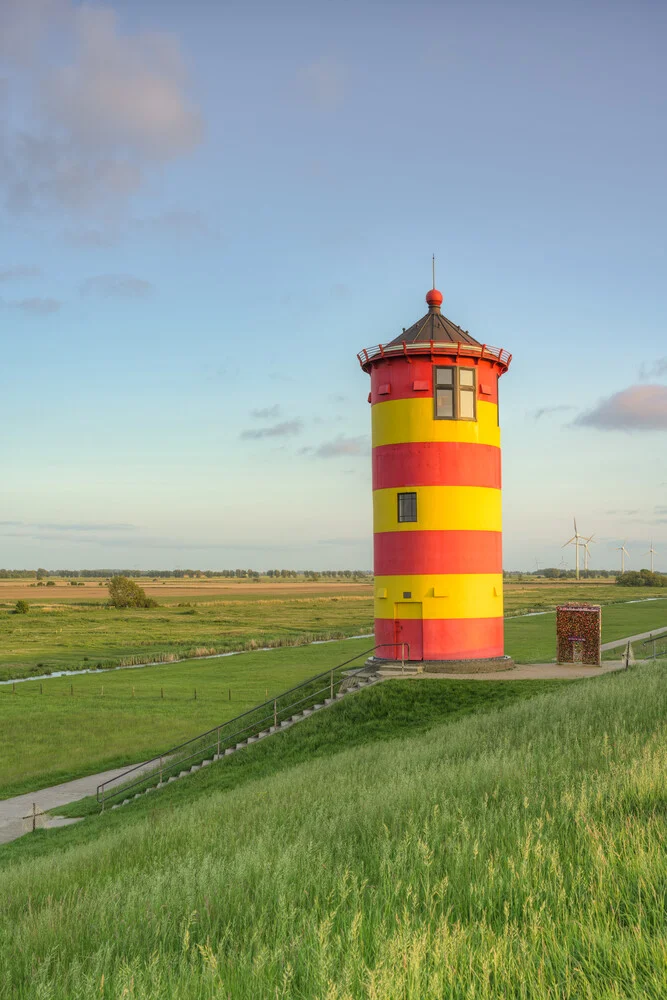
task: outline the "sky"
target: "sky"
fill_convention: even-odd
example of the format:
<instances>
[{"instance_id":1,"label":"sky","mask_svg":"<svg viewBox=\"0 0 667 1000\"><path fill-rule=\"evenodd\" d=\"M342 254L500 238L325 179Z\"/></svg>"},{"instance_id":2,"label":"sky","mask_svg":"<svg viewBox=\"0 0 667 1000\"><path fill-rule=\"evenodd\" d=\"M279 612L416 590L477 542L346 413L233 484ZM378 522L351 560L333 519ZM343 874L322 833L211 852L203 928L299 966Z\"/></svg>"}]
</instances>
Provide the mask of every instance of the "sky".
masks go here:
<instances>
[{"instance_id":1,"label":"sky","mask_svg":"<svg viewBox=\"0 0 667 1000\"><path fill-rule=\"evenodd\" d=\"M445 314L481 341L512 351L513 362L500 387L503 446L504 567L573 566L572 521L594 540L590 566L615 568L625 539L632 569L647 565L651 538L658 568L667 570L667 304L665 279L667 219L667 5L659 2L370 2L269 3L252 0L132 0L87 4L63 0L0 0L0 555L0 566L62 568L370 568L372 564L369 385L355 358L361 348L387 341L424 314L434 252Z\"/></svg>"}]
</instances>

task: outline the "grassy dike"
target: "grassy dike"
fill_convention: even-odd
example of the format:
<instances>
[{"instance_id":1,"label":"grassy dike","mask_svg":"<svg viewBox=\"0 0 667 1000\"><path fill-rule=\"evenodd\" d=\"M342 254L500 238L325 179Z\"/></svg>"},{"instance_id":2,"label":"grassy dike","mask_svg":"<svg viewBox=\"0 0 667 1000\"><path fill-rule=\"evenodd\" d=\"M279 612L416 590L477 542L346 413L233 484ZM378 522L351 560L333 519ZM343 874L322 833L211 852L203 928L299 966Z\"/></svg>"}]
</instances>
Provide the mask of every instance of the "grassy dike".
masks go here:
<instances>
[{"instance_id":1,"label":"grassy dike","mask_svg":"<svg viewBox=\"0 0 667 1000\"><path fill-rule=\"evenodd\" d=\"M577 683L499 708L433 724L426 732L370 742L240 783L161 808L150 801L31 841L30 854L1 851L9 865L0 874L0 997L63 1000L131 997L140 1000L247 1000L263 997L308 1000L434 1000L444 998L550 998L663 998L667 993L665 954L667 750L667 694L663 663ZM278 738L297 738L316 718ZM358 706L376 690L355 695Z\"/></svg>"}]
</instances>

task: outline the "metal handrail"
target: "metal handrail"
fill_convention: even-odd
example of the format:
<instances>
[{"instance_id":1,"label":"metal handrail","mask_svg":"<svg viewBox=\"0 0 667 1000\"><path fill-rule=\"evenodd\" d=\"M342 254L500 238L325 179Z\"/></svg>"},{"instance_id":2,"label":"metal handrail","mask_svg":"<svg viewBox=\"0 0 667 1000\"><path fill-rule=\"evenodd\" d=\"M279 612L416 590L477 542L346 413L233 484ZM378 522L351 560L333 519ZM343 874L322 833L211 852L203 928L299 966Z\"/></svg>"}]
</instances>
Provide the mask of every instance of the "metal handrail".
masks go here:
<instances>
[{"instance_id":1,"label":"metal handrail","mask_svg":"<svg viewBox=\"0 0 667 1000\"><path fill-rule=\"evenodd\" d=\"M433 353L453 355L459 357L478 357L486 360L499 362L506 370L512 359L512 355L506 349L494 347L490 345L476 345L459 342L449 342L424 341L412 343L402 342L398 344L385 346L380 344L364 349L356 355L362 368L372 361L389 356L412 354L429 354Z\"/></svg>"},{"instance_id":2,"label":"metal handrail","mask_svg":"<svg viewBox=\"0 0 667 1000\"><path fill-rule=\"evenodd\" d=\"M656 642L664 641L667 640L667 630L661 630L661 634L655 635L651 634L648 639L642 641L642 646L646 646L650 643L652 643L653 649L652 656L649 658L655 659L657 658L656 647ZM667 653L667 649L660 651Z\"/></svg>"},{"instance_id":3,"label":"metal handrail","mask_svg":"<svg viewBox=\"0 0 667 1000\"><path fill-rule=\"evenodd\" d=\"M334 675L361 657L390 646L394 649L401 647L402 665L409 656L410 644L406 642L378 644L319 674L314 676L260 704L142 763L134 766L97 786L96 797L103 810L107 802L119 795L127 793L148 781L154 780L159 771L161 785L165 773L197 758L204 759L207 753L215 747L217 757L221 756L221 749L226 749L247 733L266 731L266 723L272 721L275 732L278 728L279 717L294 713L295 709L307 702L316 703L318 697L327 691L333 700L335 688L341 689L345 683L368 669L366 665L346 673L334 681ZM326 678L328 683L285 705L283 700ZM259 719L255 718L246 725L229 733L229 729L263 710L267 710ZM180 753L195 744L197 748L184 755ZM126 780L138 772L142 773L134 780Z\"/></svg>"}]
</instances>

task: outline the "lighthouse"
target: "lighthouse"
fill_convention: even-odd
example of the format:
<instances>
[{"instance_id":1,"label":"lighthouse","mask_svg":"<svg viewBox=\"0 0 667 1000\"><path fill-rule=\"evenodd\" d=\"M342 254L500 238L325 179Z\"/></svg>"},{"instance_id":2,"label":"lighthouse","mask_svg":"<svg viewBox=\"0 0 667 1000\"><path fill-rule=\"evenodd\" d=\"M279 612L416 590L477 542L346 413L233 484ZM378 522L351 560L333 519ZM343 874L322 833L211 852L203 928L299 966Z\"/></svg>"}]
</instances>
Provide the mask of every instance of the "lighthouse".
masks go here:
<instances>
[{"instance_id":1,"label":"lighthouse","mask_svg":"<svg viewBox=\"0 0 667 1000\"><path fill-rule=\"evenodd\" d=\"M503 669L509 664L504 652L501 501L501 455L497 380L508 368L512 357L507 351L481 343L441 314L443 295L435 287L426 294L428 313L390 342L362 350L357 358L371 380L373 519L374 531L374 602L376 662L406 660L418 669L439 671Z\"/></svg>"}]
</instances>

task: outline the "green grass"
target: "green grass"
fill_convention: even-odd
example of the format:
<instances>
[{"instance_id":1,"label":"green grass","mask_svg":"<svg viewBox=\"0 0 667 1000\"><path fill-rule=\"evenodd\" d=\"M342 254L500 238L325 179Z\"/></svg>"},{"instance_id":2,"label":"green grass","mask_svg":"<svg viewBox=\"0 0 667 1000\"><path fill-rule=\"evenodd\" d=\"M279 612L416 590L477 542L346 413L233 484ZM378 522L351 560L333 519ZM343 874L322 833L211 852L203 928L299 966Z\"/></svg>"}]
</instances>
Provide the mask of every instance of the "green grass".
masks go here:
<instances>
[{"instance_id":1,"label":"green grass","mask_svg":"<svg viewBox=\"0 0 667 1000\"><path fill-rule=\"evenodd\" d=\"M0 687L0 727L3 733L0 754L0 799L118 766L134 764L233 717L274 695L369 648L373 640L361 639L291 649L285 648L214 659L204 659L144 668L18 683L13 694L11 685ZM356 665L363 666L363 657Z\"/></svg>"},{"instance_id":2,"label":"green grass","mask_svg":"<svg viewBox=\"0 0 667 1000\"><path fill-rule=\"evenodd\" d=\"M20 683L13 694L11 686L0 686L0 724L4 736L0 757L0 797L6 797L114 767L134 764L228 719L291 686L370 647L372 638L308 647L278 649L219 659L199 659L139 669ZM506 651L518 662L551 662L555 656L554 614L506 620ZM603 637L605 641L664 625L667 620L667 601L609 606L603 610ZM280 610L291 615L296 601L285 609L279 601Z\"/></svg>"},{"instance_id":3,"label":"green grass","mask_svg":"<svg viewBox=\"0 0 667 1000\"><path fill-rule=\"evenodd\" d=\"M506 651L517 663L552 662L556 657L555 613L545 613L534 617L512 618L505 621L505 635ZM615 604L602 607L602 642L608 642L645 631L667 627L667 597L659 600L628 604ZM621 651L616 651L610 658L619 659Z\"/></svg>"},{"instance_id":4,"label":"green grass","mask_svg":"<svg viewBox=\"0 0 667 1000\"><path fill-rule=\"evenodd\" d=\"M444 720L475 712L484 711L553 690L573 682L560 680L534 681L487 681L393 679L367 691L361 696L349 697L326 712L320 713L275 738L253 745L220 764L203 770L184 781L165 787L157 798L136 802L137 808L168 809L216 789L229 789L321 756L331 756L345 749L423 731ZM99 807L94 796L53 811L62 815L83 816L98 812Z\"/></svg>"},{"instance_id":5,"label":"green grass","mask_svg":"<svg viewBox=\"0 0 667 1000\"><path fill-rule=\"evenodd\" d=\"M339 595L308 597L306 583L303 590L274 597L248 591L218 598L200 594L182 598L164 596L158 609L110 609L104 606L107 590L101 590L101 600L76 603L40 589L28 615L13 615L13 603L0 604L0 680L46 674L61 669L76 670L187 658L208 653L304 643L321 638L338 638L373 631L373 602L370 596ZM528 610L552 608L566 600L581 599L605 604L647 597L646 588L623 588L604 582L591 581L584 583L534 583L511 584L505 587L505 607L508 618Z\"/></svg>"},{"instance_id":6,"label":"green grass","mask_svg":"<svg viewBox=\"0 0 667 1000\"><path fill-rule=\"evenodd\" d=\"M340 596L315 598L255 599L250 594L246 599L207 601L188 599L180 604L169 603L154 609L111 609L101 605L56 603L43 605L33 604L29 615L15 615L10 609L0 609L0 679L44 674L62 669L77 670L93 667L107 667L268 646L291 645L319 638L338 638L372 631L372 601L367 598Z\"/></svg>"},{"instance_id":7,"label":"green grass","mask_svg":"<svg viewBox=\"0 0 667 1000\"><path fill-rule=\"evenodd\" d=\"M93 997L168 1000L399 1000L589 1000L661 1000L667 993L667 966L664 959L667 883L665 816L667 797L667 692L663 664L580 682L554 692L436 725L415 735L376 741L244 782L229 790L208 788L195 800L120 810L64 830L34 835L31 856L0 852L12 861L0 875L0 997L15 1000L88 1000Z\"/></svg>"}]
</instances>

